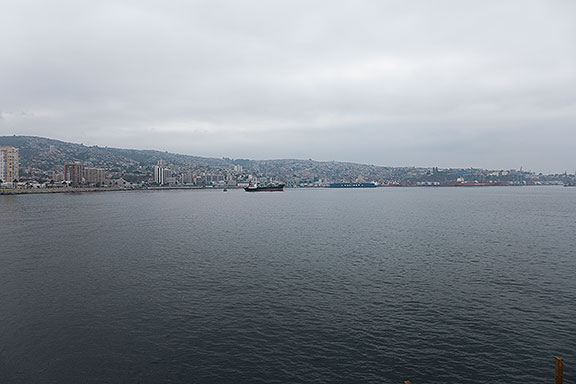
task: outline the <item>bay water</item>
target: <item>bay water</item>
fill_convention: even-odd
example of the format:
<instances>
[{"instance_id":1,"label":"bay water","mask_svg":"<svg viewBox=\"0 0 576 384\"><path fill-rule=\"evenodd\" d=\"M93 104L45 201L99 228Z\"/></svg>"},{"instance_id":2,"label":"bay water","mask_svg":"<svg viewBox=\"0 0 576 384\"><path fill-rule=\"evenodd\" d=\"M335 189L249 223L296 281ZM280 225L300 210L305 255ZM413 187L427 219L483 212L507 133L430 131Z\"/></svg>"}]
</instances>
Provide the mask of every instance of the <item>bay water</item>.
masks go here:
<instances>
[{"instance_id":1,"label":"bay water","mask_svg":"<svg viewBox=\"0 0 576 384\"><path fill-rule=\"evenodd\" d=\"M553 381L555 355L566 359L565 382L576 379L576 188L536 187L325 189L292 189L270 193L246 193L242 190L150 191L8 196L0 196L0 383L402 383L405 379L415 383L549 383Z\"/></svg>"}]
</instances>

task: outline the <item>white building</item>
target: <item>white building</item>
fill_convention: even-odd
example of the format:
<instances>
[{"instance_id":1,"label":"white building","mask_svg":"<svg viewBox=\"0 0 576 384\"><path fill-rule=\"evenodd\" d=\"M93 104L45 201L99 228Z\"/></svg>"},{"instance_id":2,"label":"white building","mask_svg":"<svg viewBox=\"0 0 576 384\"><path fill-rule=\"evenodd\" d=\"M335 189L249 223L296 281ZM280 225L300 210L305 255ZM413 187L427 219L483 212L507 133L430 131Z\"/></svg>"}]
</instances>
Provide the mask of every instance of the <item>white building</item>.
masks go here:
<instances>
[{"instance_id":1,"label":"white building","mask_svg":"<svg viewBox=\"0 0 576 384\"><path fill-rule=\"evenodd\" d=\"M14 147L0 147L0 179L2 183L12 186L14 181L19 179L19 149Z\"/></svg>"},{"instance_id":2,"label":"white building","mask_svg":"<svg viewBox=\"0 0 576 384\"><path fill-rule=\"evenodd\" d=\"M159 165L155 165L157 166L154 166L154 182L158 184L164 184L168 183L168 178L172 178L172 173L170 170Z\"/></svg>"}]
</instances>

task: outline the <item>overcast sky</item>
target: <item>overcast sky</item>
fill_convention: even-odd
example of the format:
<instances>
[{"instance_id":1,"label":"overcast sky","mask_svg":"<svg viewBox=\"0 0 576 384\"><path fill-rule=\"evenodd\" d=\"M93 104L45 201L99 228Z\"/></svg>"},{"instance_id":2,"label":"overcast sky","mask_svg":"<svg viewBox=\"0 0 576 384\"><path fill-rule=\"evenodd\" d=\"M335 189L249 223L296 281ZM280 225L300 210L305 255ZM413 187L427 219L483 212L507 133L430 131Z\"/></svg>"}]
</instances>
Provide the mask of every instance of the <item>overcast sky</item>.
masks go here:
<instances>
[{"instance_id":1,"label":"overcast sky","mask_svg":"<svg viewBox=\"0 0 576 384\"><path fill-rule=\"evenodd\" d=\"M206 156L261 159L298 158L362 162L376 165L505 168L526 168L540 172L563 171L576 169L576 0L371 0L260 0L201 1L99 0L1 0L0 25L0 135L36 135L93 145L163 150Z\"/></svg>"}]
</instances>

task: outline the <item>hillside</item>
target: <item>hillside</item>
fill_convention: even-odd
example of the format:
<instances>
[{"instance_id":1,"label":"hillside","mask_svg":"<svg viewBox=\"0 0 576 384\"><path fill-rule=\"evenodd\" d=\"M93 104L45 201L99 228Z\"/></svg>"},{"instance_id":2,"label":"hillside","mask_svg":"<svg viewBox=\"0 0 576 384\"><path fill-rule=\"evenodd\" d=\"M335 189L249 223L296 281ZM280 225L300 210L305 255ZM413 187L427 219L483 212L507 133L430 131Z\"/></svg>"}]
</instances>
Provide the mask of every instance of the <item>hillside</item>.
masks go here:
<instances>
[{"instance_id":1,"label":"hillside","mask_svg":"<svg viewBox=\"0 0 576 384\"><path fill-rule=\"evenodd\" d=\"M0 145L7 145L20 148L21 165L25 167L30 166L47 171L59 167L66 161L81 161L88 165L106 168L121 164L152 166L160 160L177 165L194 164L202 166L225 166L230 165L230 161L216 158L208 158L177 154L152 150L137 150L95 146L88 146L46 138L30 136L0 136Z\"/></svg>"},{"instance_id":2,"label":"hillside","mask_svg":"<svg viewBox=\"0 0 576 384\"><path fill-rule=\"evenodd\" d=\"M295 179L313 181L318 179L347 180L360 176L375 180L390 177L394 172L394 168L380 167L352 163L330 162L321 162L310 160L258 160L199 157L152 150L138 150L84 145L35 136L0 136L0 146L4 145L18 147L20 151L21 174L23 178L41 179L50 177L53 170L61 172L65 161L81 161L85 166L105 168L108 173L120 176L139 179L150 177L153 167L160 159L167 165L175 169L184 169L204 171L228 169L237 164L257 174L287 180Z\"/></svg>"},{"instance_id":3,"label":"hillside","mask_svg":"<svg viewBox=\"0 0 576 384\"><path fill-rule=\"evenodd\" d=\"M386 167L354 163L288 159L274 160L257 160L201 157L151 150L140 150L93 146L88 146L46 138L30 136L0 136L0 146L6 145L20 148L20 175L22 179L44 180L50 178L53 171L62 172L65 161L81 161L85 167L105 168L108 177L115 178L123 177L128 180L138 182L149 181L152 176L153 167L160 160L177 175L183 173L229 176L234 165L242 165L245 171L258 177L262 176L294 184L311 183L320 180L333 182L338 181L374 181L382 183L395 182L447 182L462 178L468 180L496 180L503 181L536 180L544 181L561 180L560 175L543 176L524 171L521 176L517 171L491 171L480 169L451 169L400 167Z\"/></svg>"}]
</instances>

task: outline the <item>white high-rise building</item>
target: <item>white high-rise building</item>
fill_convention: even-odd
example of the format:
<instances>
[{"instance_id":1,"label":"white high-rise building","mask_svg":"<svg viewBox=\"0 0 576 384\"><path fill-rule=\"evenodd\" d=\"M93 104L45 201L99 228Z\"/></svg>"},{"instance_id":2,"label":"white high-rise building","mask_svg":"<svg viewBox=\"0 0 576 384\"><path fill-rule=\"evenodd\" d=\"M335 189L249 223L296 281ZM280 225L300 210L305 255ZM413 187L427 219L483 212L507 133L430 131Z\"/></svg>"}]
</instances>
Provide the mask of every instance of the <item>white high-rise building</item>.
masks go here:
<instances>
[{"instance_id":1,"label":"white high-rise building","mask_svg":"<svg viewBox=\"0 0 576 384\"><path fill-rule=\"evenodd\" d=\"M5 182L4 178L5 168L5 163L4 154L1 150L0 153L0 184L4 183Z\"/></svg>"},{"instance_id":2,"label":"white high-rise building","mask_svg":"<svg viewBox=\"0 0 576 384\"><path fill-rule=\"evenodd\" d=\"M161 185L164 184L169 183L167 179L172 177L172 173L170 169L162 167L163 166L157 165L155 166L154 167L154 182Z\"/></svg>"},{"instance_id":3,"label":"white high-rise building","mask_svg":"<svg viewBox=\"0 0 576 384\"><path fill-rule=\"evenodd\" d=\"M19 149L14 147L9 147L0 147L0 177L1 183L5 183L10 185L14 183L12 182L19 179Z\"/></svg>"},{"instance_id":4,"label":"white high-rise building","mask_svg":"<svg viewBox=\"0 0 576 384\"><path fill-rule=\"evenodd\" d=\"M154 167L154 182L158 184L163 184L164 182L163 176L164 176L163 168L161 166L157 165L155 166Z\"/></svg>"}]
</instances>

